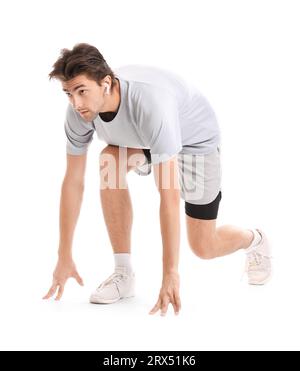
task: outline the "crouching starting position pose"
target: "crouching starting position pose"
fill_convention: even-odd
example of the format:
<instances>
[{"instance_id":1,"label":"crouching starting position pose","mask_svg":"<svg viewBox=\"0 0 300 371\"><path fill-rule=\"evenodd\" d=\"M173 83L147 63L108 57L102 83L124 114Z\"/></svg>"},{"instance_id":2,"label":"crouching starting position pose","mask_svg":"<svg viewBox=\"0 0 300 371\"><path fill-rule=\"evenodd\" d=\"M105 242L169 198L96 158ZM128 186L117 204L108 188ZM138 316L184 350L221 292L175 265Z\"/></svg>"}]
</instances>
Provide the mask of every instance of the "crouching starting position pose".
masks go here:
<instances>
[{"instance_id":1,"label":"crouching starting position pose","mask_svg":"<svg viewBox=\"0 0 300 371\"><path fill-rule=\"evenodd\" d=\"M147 175L153 170L155 183L160 196L159 216L163 249L163 279L157 302L150 312L165 315L170 303L176 314L181 309L178 267L180 235L180 198L185 201L186 224L189 245L196 256L205 259L212 259L244 249L246 254L246 264L249 284L264 285L271 276L270 247L263 231L255 228L243 229L229 225L216 227L217 216L221 196L220 134L216 116L208 101L191 82L187 82L172 72L154 67L138 65L124 66L112 71L97 48L87 44L76 44L72 50L63 49L49 76L58 79L69 99L65 122L65 131L67 139L67 168L62 187L60 209L60 236L57 265L54 272L52 286L44 298L48 299L56 294L57 301L61 298L67 278L72 277L83 284L72 258L72 240L82 200L87 151L95 130L98 137L108 145L100 153L101 201L104 217L113 250L115 261L115 271L91 294L90 303L114 303L121 299L134 296L135 276L131 261L131 230L133 218L131 201L126 179L128 172L133 170L140 175Z\"/></svg>"}]
</instances>

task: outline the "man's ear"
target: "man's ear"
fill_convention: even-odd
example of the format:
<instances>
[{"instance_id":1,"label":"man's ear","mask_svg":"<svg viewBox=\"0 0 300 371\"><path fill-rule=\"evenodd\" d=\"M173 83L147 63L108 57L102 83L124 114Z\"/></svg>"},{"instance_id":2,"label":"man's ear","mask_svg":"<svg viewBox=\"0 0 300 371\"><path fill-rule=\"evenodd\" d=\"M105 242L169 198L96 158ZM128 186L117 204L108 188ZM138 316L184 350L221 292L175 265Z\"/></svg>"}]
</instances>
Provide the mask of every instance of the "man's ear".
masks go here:
<instances>
[{"instance_id":1,"label":"man's ear","mask_svg":"<svg viewBox=\"0 0 300 371\"><path fill-rule=\"evenodd\" d=\"M110 86L112 82L111 76L109 75L107 75L99 81L99 85L102 86L105 84L108 84Z\"/></svg>"}]
</instances>

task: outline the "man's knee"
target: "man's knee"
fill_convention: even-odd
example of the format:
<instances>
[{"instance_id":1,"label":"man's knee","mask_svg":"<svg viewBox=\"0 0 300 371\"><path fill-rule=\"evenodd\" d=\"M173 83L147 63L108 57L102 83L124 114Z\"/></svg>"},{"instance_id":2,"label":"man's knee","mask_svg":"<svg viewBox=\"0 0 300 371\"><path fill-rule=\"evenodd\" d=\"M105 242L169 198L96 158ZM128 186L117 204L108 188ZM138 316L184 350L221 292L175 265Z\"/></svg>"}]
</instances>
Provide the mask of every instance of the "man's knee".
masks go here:
<instances>
[{"instance_id":1,"label":"man's knee","mask_svg":"<svg viewBox=\"0 0 300 371\"><path fill-rule=\"evenodd\" d=\"M129 171L135 168L141 164L145 161L145 156L141 149L133 148L121 147L112 145L108 145L101 151L99 160L100 164L100 171L101 185L105 188L115 189L116 188L127 188L126 176Z\"/></svg>"},{"instance_id":2,"label":"man's knee","mask_svg":"<svg viewBox=\"0 0 300 371\"><path fill-rule=\"evenodd\" d=\"M101 151L100 156L100 167L102 168L108 164L112 163L112 169L115 167L120 169L124 169L125 172L129 172L130 170L134 169L139 166L145 162L145 156L142 149L134 148L121 147L113 145L108 145Z\"/></svg>"},{"instance_id":3,"label":"man's knee","mask_svg":"<svg viewBox=\"0 0 300 371\"><path fill-rule=\"evenodd\" d=\"M126 170L122 169L119 165L119 146L107 145L100 153L99 159L100 181L101 185L101 189L115 189L126 188L126 179L125 181L126 174Z\"/></svg>"},{"instance_id":4,"label":"man's knee","mask_svg":"<svg viewBox=\"0 0 300 371\"><path fill-rule=\"evenodd\" d=\"M106 145L108 146L104 147L100 153L100 158L107 155L117 156L119 151L119 146L111 145Z\"/></svg>"},{"instance_id":5,"label":"man's knee","mask_svg":"<svg viewBox=\"0 0 300 371\"><path fill-rule=\"evenodd\" d=\"M122 155L124 159L124 163L126 160L126 154L125 157L121 153L120 146L108 145L100 152L99 161L100 165L100 169L106 168L111 171L117 171L115 170L119 168L119 163L122 159Z\"/></svg>"},{"instance_id":6,"label":"man's knee","mask_svg":"<svg viewBox=\"0 0 300 371\"><path fill-rule=\"evenodd\" d=\"M202 240L190 242L190 246L195 255L201 258L202 259L206 259L206 260L215 258L217 256L216 249L216 245L211 238L206 240L202 239Z\"/></svg>"}]
</instances>

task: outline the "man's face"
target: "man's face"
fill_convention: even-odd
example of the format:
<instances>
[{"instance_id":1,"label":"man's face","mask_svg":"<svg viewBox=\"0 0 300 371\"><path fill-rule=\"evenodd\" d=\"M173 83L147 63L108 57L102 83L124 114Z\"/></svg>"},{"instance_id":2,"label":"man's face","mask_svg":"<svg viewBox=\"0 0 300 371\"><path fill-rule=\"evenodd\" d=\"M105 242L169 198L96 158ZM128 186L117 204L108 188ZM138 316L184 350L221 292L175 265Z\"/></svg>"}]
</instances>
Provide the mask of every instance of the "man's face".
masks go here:
<instances>
[{"instance_id":1,"label":"man's face","mask_svg":"<svg viewBox=\"0 0 300 371\"><path fill-rule=\"evenodd\" d=\"M79 75L74 78L66 82L62 82L63 89L69 98L69 100L75 110L80 114L84 121L89 122L95 119L99 113L103 111L104 103L104 86L99 86L96 81L90 79L85 75Z\"/></svg>"}]
</instances>

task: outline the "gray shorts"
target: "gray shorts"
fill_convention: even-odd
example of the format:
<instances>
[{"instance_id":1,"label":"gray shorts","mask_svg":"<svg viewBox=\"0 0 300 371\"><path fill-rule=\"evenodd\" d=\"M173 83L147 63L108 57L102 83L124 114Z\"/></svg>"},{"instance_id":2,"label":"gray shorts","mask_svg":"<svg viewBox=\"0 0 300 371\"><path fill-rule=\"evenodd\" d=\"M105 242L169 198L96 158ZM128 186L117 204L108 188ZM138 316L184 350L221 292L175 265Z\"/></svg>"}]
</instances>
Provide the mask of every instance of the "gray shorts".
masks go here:
<instances>
[{"instance_id":1,"label":"gray shorts","mask_svg":"<svg viewBox=\"0 0 300 371\"><path fill-rule=\"evenodd\" d=\"M218 211L218 207L222 196L221 191L221 172L220 147L217 147L213 152L203 155L199 154L187 154L179 153L177 156L179 173L180 195L185 202L185 209L188 216L200 219L216 219ZM143 165L135 169L135 172L141 175L147 175L151 173L151 158L149 149L143 149L145 155L147 159Z\"/></svg>"}]
</instances>

